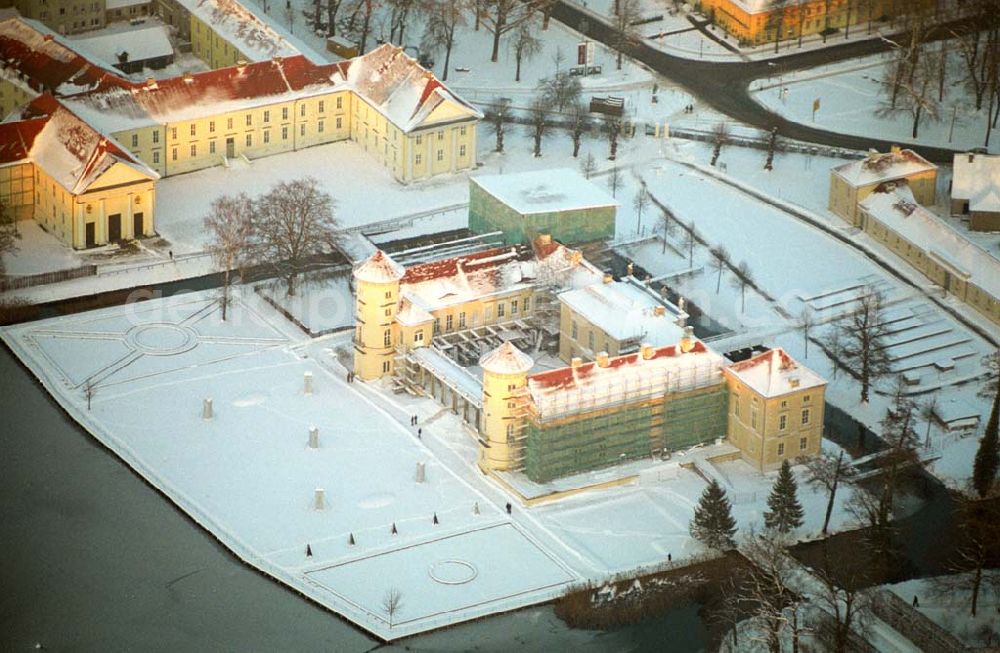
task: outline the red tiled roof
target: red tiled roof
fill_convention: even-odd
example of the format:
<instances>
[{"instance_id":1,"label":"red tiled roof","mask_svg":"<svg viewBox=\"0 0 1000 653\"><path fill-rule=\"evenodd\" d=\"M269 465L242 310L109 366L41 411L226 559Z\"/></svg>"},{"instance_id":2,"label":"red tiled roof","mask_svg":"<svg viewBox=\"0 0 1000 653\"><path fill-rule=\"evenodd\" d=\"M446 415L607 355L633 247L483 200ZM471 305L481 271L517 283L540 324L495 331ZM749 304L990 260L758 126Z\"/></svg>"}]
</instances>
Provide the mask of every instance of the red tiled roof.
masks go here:
<instances>
[{"instance_id":1,"label":"red tiled roof","mask_svg":"<svg viewBox=\"0 0 1000 653\"><path fill-rule=\"evenodd\" d=\"M798 364L782 349L778 348L762 352L746 360L735 363L728 367L731 371L737 372L755 367L762 364L770 364L775 354L779 356L780 364L779 369L783 371L797 368Z\"/></svg>"},{"instance_id":2,"label":"red tiled roof","mask_svg":"<svg viewBox=\"0 0 1000 653\"><path fill-rule=\"evenodd\" d=\"M575 368L570 366L544 371L529 376L528 380L536 384L538 388L548 390L569 388L575 385L579 379L584 379L592 373L597 366L597 362L587 362ZM640 352L633 353L610 358L607 367L612 369L636 364L640 358ZM670 345L655 349L652 356L649 360L678 356L676 345ZM691 353L700 353L706 351L705 344L695 339Z\"/></svg>"},{"instance_id":3,"label":"red tiled roof","mask_svg":"<svg viewBox=\"0 0 1000 653\"><path fill-rule=\"evenodd\" d=\"M0 123L0 164L12 163L27 159L31 147L36 137L44 127L47 121L47 116L33 119L6 123Z\"/></svg>"},{"instance_id":4,"label":"red tiled roof","mask_svg":"<svg viewBox=\"0 0 1000 653\"><path fill-rule=\"evenodd\" d=\"M520 247L500 247L492 248L478 252L409 267L401 280L401 284L413 284L441 278L451 277L458 273L460 264L465 271L481 271L507 263L513 260L526 260L531 258L531 251L524 247ZM514 250L514 256L504 256Z\"/></svg>"}]
</instances>

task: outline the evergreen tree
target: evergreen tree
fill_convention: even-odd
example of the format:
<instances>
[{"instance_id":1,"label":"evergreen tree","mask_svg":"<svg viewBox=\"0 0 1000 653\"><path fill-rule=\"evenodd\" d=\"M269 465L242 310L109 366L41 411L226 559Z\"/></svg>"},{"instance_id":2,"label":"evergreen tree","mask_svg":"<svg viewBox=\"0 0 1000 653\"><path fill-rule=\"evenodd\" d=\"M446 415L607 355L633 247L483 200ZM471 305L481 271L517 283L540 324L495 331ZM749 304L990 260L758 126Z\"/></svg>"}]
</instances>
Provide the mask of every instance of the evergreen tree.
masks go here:
<instances>
[{"instance_id":1,"label":"evergreen tree","mask_svg":"<svg viewBox=\"0 0 1000 653\"><path fill-rule=\"evenodd\" d=\"M702 495L689 528L692 536L709 547L721 550L732 549L735 545L733 537L737 529L735 521L731 513L731 505L724 489L713 479Z\"/></svg>"},{"instance_id":2,"label":"evergreen tree","mask_svg":"<svg viewBox=\"0 0 1000 653\"><path fill-rule=\"evenodd\" d=\"M765 527L784 534L802 525L803 521L803 509L797 498L797 485L794 477L791 472L790 464L786 458L782 463L778 477L768 498L768 505L769 511L764 513Z\"/></svg>"},{"instance_id":3,"label":"evergreen tree","mask_svg":"<svg viewBox=\"0 0 1000 653\"><path fill-rule=\"evenodd\" d=\"M990 417L975 457L974 464L972 482L974 488L981 498L985 498L989 492L1000 464L1000 447L998 447L998 427L1000 427L1000 389L995 396Z\"/></svg>"}]
</instances>

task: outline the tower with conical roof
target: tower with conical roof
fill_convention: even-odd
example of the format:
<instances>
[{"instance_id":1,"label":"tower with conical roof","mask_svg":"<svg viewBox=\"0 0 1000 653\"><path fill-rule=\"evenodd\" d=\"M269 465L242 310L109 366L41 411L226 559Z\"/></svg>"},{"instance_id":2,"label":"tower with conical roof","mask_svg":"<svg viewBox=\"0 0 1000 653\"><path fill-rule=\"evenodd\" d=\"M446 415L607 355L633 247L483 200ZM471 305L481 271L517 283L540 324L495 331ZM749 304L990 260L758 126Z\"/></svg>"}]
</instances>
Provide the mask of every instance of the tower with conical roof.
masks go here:
<instances>
[{"instance_id":1,"label":"tower with conical roof","mask_svg":"<svg viewBox=\"0 0 1000 653\"><path fill-rule=\"evenodd\" d=\"M506 340L501 346L483 355L479 362L483 375L483 408L481 420L481 445L478 465L485 471L493 470L500 471L512 469L516 463L521 446L517 441L522 419L518 414L516 396L526 388L528 372L535 363L532 359Z\"/></svg>"},{"instance_id":2,"label":"tower with conical roof","mask_svg":"<svg viewBox=\"0 0 1000 653\"><path fill-rule=\"evenodd\" d=\"M354 374L362 380L373 380L392 373L397 328L395 318L399 300L400 282L405 270L380 249L356 268L354 272L356 306L355 315L356 324L354 340Z\"/></svg>"}]
</instances>

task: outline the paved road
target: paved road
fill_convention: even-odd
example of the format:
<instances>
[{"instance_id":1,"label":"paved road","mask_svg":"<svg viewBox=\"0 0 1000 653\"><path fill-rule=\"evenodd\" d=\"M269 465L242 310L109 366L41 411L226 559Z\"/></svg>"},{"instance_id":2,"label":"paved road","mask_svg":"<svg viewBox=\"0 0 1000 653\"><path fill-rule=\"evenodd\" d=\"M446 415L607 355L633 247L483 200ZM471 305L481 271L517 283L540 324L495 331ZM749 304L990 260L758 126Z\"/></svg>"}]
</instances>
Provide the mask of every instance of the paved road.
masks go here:
<instances>
[{"instance_id":1,"label":"paved road","mask_svg":"<svg viewBox=\"0 0 1000 653\"><path fill-rule=\"evenodd\" d=\"M747 90L752 80L882 52L890 48L887 43L879 39L845 41L820 50L813 50L782 56L771 61L719 62L686 59L665 53L641 41L630 42L624 50L628 56L645 64L663 76L677 83L714 109L739 121L766 130L776 126L780 135L802 141L861 150L872 148L887 151L893 142L827 131L787 120L754 101ZM614 28L574 5L559 1L551 16L595 40L613 47L616 39ZM951 163L955 150L945 148L920 146L921 155L936 163ZM962 28L966 23L959 21L952 24L937 26L933 37L947 37L949 28Z\"/></svg>"}]
</instances>

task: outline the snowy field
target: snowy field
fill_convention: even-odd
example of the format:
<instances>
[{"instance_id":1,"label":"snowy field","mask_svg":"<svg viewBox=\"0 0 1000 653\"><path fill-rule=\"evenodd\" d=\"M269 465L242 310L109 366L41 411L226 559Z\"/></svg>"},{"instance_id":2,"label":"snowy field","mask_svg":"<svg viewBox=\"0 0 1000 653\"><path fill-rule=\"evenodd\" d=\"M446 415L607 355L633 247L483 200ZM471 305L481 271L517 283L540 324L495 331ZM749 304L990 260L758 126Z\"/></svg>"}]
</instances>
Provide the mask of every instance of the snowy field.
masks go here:
<instances>
[{"instance_id":1,"label":"snowy field","mask_svg":"<svg viewBox=\"0 0 1000 653\"><path fill-rule=\"evenodd\" d=\"M975 617L971 615L971 593L967 591L958 591L946 585L937 587L934 578L915 579L885 587L907 602L911 602L914 596L918 597L919 611L972 648L995 647L1000 643L1000 624L997 617L1000 612L1000 570L986 570ZM965 587L971 587L971 578L965 573Z\"/></svg>"},{"instance_id":2,"label":"snowy field","mask_svg":"<svg viewBox=\"0 0 1000 653\"><path fill-rule=\"evenodd\" d=\"M334 350L349 348L349 335L306 341L298 331L249 291L233 305L229 320L222 323L214 294L206 292L128 305L6 328L2 337L75 419L245 561L381 637L394 638L550 599L585 579L599 583L615 573L661 565L669 552L676 564L705 551L686 533L693 506L705 485L701 478L672 464L651 462L642 482L531 509L517 506L509 517L502 507L511 498L475 468L476 441L457 417L430 400L392 395L377 385L347 384ZM701 460L705 474L722 479L734 498L734 513L743 529L759 526L773 475L760 476L740 462L716 466ZM813 537L819 528L826 496L803 486L800 493L808 517L799 537ZM389 589L399 590L403 602L390 621L381 601ZM406 425L413 414L421 417L422 440ZM834 528L850 526L846 513L838 506ZM202 419L203 399L213 399L213 418ZM319 428L319 448L308 447L308 430ZM313 393L305 395L303 374L313 373ZM425 464L426 481L416 482L416 463ZM315 489L325 490L322 509L315 508ZM672 474L655 472L666 464Z\"/></svg>"},{"instance_id":3,"label":"snowy field","mask_svg":"<svg viewBox=\"0 0 1000 653\"><path fill-rule=\"evenodd\" d=\"M937 106L938 120L928 117L921 120L917 139L911 138L912 118L907 111L885 119L873 114L882 102L882 79L886 61L882 54L789 74L779 79L760 80L754 85L758 90L752 95L763 105L791 120L838 132L894 140L918 149L922 145L967 149L985 146L987 107L985 101L982 110L976 111L973 101L959 81L946 85L943 101L938 104L936 90L932 96ZM962 75L959 52L949 49L949 79L960 80ZM991 153L1000 152L1000 138L993 137L989 149ZM821 105L813 120L813 102L818 99Z\"/></svg>"}]
</instances>

